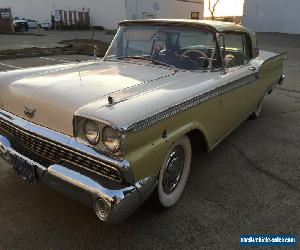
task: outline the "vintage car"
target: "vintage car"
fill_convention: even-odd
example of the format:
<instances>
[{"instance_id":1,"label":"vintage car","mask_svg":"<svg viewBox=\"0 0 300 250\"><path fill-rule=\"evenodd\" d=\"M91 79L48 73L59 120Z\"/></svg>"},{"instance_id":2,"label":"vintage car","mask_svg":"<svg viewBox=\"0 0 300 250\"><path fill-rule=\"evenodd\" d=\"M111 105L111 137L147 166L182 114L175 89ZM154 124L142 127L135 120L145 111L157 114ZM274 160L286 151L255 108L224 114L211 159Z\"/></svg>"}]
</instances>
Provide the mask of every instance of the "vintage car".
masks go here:
<instances>
[{"instance_id":1,"label":"vintage car","mask_svg":"<svg viewBox=\"0 0 300 250\"><path fill-rule=\"evenodd\" d=\"M41 182L92 207L101 220L110 223L117 223L125 219L141 206L152 193L154 201L163 208L172 207L179 199L185 187L190 169L192 154L197 154L197 150L210 151L235 128L249 117L254 118L260 114L265 96L273 91L274 87L284 82L283 65L287 56L259 50L255 34L246 28L234 24L210 21L186 20L136 20L121 22L117 33L103 60L93 60L60 65L16 70L0 73L0 150L2 158L8 161L19 177L29 183Z\"/></svg>"}]
</instances>

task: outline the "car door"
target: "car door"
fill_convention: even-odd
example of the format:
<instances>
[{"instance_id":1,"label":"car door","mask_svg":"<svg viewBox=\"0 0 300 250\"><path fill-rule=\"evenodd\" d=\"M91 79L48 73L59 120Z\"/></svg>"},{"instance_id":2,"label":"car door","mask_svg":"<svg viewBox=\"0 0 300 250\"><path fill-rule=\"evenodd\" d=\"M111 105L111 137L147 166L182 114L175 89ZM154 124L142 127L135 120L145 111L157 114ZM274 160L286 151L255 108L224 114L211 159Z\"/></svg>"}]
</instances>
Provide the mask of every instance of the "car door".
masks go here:
<instances>
[{"instance_id":1,"label":"car door","mask_svg":"<svg viewBox=\"0 0 300 250\"><path fill-rule=\"evenodd\" d=\"M223 34L222 40L223 44L221 48L224 59L226 63L226 68L221 78L222 86L221 105L223 126L225 134L229 133L233 129L246 119L247 119L252 112L254 112L260 98L259 83L256 74L259 70L258 65L252 57L251 59L251 52L250 39L247 34L241 33Z\"/></svg>"}]
</instances>

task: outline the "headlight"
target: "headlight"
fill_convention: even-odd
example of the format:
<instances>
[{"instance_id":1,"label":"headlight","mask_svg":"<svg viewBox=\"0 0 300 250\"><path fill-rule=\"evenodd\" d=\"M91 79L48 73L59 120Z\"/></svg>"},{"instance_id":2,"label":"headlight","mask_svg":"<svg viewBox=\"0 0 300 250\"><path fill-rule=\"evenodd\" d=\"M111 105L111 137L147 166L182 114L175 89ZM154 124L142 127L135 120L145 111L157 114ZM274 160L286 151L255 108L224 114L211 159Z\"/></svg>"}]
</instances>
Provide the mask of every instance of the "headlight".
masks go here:
<instances>
[{"instance_id":1,"label":"headlight","mask_svg":"<svg viewBox=\"0 0 300 250\"><path fill-rule=\"evenodd\" d=\"M91 146L97 150L105 152L114 154L116 156L120 157L124 155L126 147L125 148L126 138L126 134L119 130L109 123L107 122L94 120L84 117L75 116L73 121L74 127L74 136L77 141L86 145Z\"/></svg>"},{"instance_id":2,"label":"headlight","mask_svg":"<svg viewBox=\"0 0 300 250\"><path fill-rule=\"evenodd\" d=\"M84 123L83 127L84 131L84 134L86 138L90 144L95 145L99 143L100 137L100 133L99 128L96 122L95 122L91 120L86 120Z\"/></svg>"},{"instance_id":3,"label":"headlight","mask_svg":"<svg viewBox=\"0 0 300 250\"><path fill-rule=\"evenodd\" d=\"M103 128L102 135L102 141L106 148L110 151L114 153L120 151L121 147L122 136L121 136L119 132L111 127L107 126Z\"/></svg>"}]
</instances>

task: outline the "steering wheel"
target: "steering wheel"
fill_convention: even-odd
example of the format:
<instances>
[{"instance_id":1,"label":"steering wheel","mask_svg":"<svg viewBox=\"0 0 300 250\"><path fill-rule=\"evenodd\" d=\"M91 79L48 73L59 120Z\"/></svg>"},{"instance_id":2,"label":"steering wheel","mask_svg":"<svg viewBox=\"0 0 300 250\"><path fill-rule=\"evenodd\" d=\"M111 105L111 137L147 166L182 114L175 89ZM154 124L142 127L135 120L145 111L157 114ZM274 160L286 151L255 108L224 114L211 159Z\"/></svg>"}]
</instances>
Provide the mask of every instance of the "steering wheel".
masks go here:
<instances>
[{"instance_id":1,"label":"steering wheel","mask_svg":"<svg viewBox=\"0 0 300 250\"><path fill-rule=\"evenodd\" d=\"M182 55L182 57L192 59L191 55L188 54L195 53L200 55L201 56L196 58L202 58L206 60L208 60L208 56L202 51L198 50L186 50Z\"/></svg>"}]
</instances>

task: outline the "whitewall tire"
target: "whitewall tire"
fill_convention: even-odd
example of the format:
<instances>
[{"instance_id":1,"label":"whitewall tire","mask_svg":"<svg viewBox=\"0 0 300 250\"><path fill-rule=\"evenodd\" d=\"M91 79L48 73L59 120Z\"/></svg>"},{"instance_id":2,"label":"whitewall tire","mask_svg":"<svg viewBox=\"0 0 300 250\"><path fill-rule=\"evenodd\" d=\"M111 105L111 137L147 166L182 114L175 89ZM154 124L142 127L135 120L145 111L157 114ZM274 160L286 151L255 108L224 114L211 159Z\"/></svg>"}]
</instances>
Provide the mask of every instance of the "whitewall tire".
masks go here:
<instances>
[{"instance_id":1,"label":"whitewall tire","mask_svg":"<svg viewBox=\"0 0 300 250\"><path fill-rule=\"evenodd\" d=\"M158 189L158 198L159 202L162 207L167 208L173 206L179 199L184 189L189 175L191 162L192 152L191 144L189 138L186 136L184 136L174 143L168 152L166 156L162 167L159 174Z\"/></svg>"}]
</instances>

